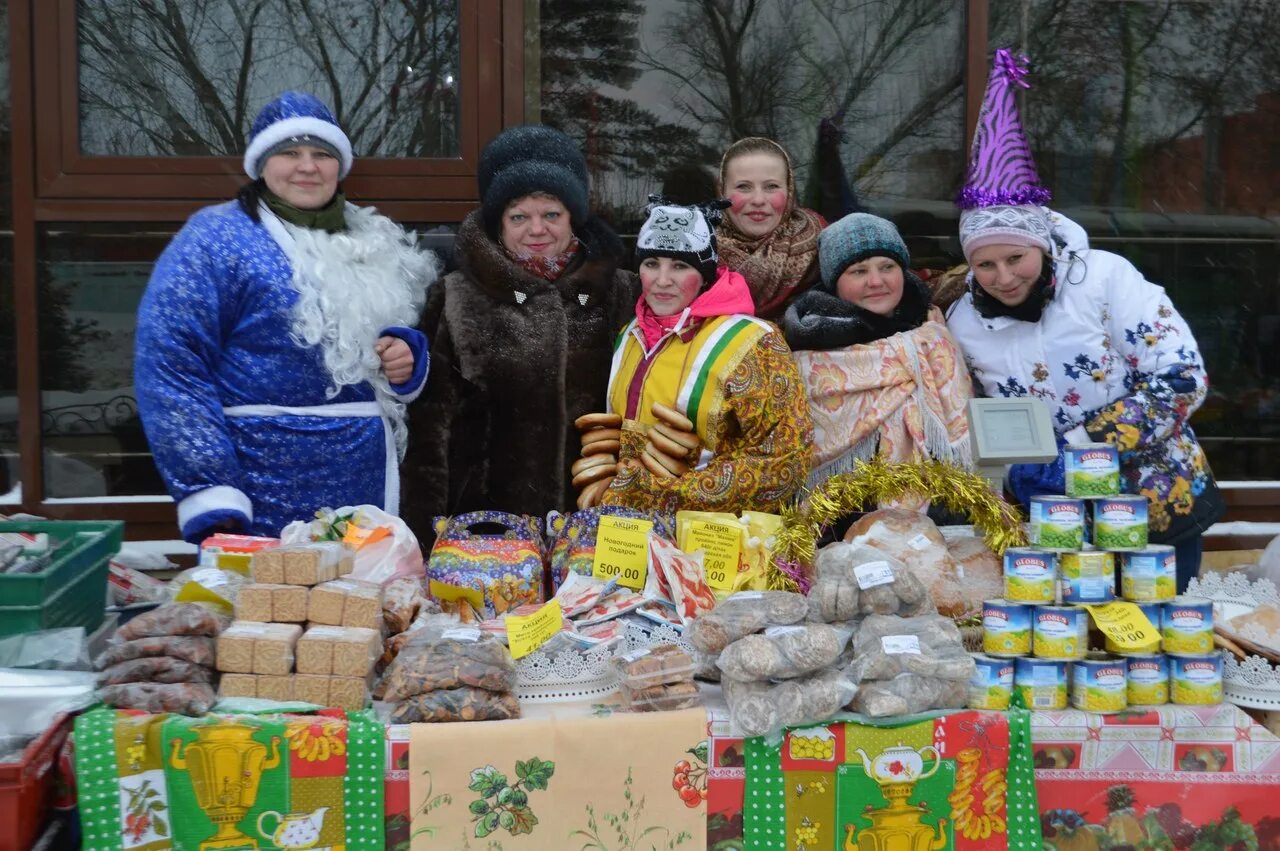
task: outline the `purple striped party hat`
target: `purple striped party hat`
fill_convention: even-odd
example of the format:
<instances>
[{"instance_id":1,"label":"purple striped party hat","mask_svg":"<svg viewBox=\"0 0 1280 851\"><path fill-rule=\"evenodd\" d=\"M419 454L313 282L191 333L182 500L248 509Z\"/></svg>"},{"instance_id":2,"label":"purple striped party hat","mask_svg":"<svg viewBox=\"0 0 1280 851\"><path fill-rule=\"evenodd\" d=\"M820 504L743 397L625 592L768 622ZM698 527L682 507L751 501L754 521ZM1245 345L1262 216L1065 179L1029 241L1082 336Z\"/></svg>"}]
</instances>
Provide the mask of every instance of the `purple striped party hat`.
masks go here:
<instances>
[{"instance_id":1,"label":"purple striped party hat","mask_svg":"<svg viewBox=\"0 0 1280 851\"><path fill-rule=\"evenodd\" d=\"M1050 192L1041 183L1023 128L1016 101L1014 87L1028 88L1028 58L1002 48L995 52L992 68L974 134L965 185L956 198L957 207L964 210L996 206L1044 205L1050 200Z\"/></svg>"}]
</instances>

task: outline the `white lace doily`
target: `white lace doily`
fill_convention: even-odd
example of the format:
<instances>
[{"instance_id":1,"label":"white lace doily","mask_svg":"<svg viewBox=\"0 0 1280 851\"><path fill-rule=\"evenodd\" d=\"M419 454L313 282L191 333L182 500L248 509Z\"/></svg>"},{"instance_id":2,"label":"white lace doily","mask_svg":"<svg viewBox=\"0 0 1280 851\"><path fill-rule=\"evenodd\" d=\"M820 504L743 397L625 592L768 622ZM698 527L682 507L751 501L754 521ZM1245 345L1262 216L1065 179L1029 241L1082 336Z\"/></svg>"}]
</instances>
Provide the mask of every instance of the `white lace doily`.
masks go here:
<instances>
[{"instance_id":1,"label":"white lace doily","mask_svg":"<svg viewBox=\"0 0 1280 851\"><path fill-rule=\"evenodd\" d=\"M1265 579L1252 582L1241 572L1223 574L1214 573L1190 580L1187 595L1207 598L1213 601L1215 622L1220 624L1239 615L1248 613L1264 603L1280 608L1280 593L1274 583ZM1261 656L1251 655L1238 662L1232 654L1225 652L1223 688L1225 698L1240 706L1270 710L1280 710L1280 669ZM1240 631L1239 636L1262 645L1280 648L1280 637L1256 624L1249 624Z\"/></svg>"},{"instance_id":2,"label":"white lace doily","mask_svg":"<svg viewBox=\"0 0 1280 851\"><path fill-rule=\"evenodd\" d=\"M655 623L644 623L634 620L628 622L612 649L603 646L586 650L568 650L549 655L539 650L518 661L516 694L520 700L532 703L556 703L600 699L616 693L619 683L611 660L634 650L664 644L675 644L692 656L693 649L673 626Z\"/></svg>"}]
</instances>

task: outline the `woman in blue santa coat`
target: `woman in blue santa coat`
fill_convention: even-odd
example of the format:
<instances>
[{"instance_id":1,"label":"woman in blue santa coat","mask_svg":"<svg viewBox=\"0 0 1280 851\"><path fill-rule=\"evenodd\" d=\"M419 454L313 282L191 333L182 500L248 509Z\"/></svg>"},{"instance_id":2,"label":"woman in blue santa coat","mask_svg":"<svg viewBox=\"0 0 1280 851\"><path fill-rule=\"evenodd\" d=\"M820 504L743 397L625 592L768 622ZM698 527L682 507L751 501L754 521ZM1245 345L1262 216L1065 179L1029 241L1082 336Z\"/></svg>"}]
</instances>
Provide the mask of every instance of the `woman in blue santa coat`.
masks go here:
<instances>
[{"instance_id":1,"label":"woman in blue santa coat","mask_svg":"<svg viewBox=\"0 0 1280 851\"><path fill-rule=\"evenodd\" d=\"M416 247L416 238L383 215L346 203L339 184L353 165L351 144L329 109L312 95L288 91L267 105L255 119L243 164L251 181L235 200L200 210L188 221L159 258L138 312L135 375L140 414L158 467L177 505L183 537L196 543L217 529L275 536L288 521L310 518L317 508L368 503L398 512L398 463L404 447L405 407L423 388L428 368L427 339L413 328L438 269L434 256Z\"/></svg>"}]
</instances>

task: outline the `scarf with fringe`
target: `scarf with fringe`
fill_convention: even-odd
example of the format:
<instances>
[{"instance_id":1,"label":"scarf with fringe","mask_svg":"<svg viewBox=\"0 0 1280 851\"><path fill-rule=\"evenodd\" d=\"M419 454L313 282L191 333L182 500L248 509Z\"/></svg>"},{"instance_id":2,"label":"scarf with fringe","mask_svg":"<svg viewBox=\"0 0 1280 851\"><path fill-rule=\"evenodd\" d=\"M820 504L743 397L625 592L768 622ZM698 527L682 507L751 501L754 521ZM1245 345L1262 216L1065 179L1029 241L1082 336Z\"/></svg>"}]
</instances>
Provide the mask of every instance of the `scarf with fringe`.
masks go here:
<instances>
[{"instance_id":1,"label":"scarf with fringe","mask_svg":"<svg viewBox=\"0 0 1280 851\"><path fill-rule=\"evenodd\" d=\"M370 382L382 413L390 424L401 459L407 442L404 406L386 378L374 346L384 328L417 325L428 288L440 271L434 254L416 247L417 237L372 209L348 205L346 210L347 230L335 233L283 224L294 244L289 254L293 269L292 285L299 295L292 315L291 336L300 346L318 346L332 382L325 392L328 398L336 397L343 387Z\"/></svg>"},{"instance_id":2,"label":"scarf with fringe","mask_svg":"<svg viewBox=\"0 0 1280 851\"><path fill-rule=\"evenodd\" d=\"M772 316L791 295L817 257L819 235L825 224L819 215L807 209L795 207L788 211L777 227L764 237L752 238L741 232L727 215L717 228L717 246L720 263L742 274L748 283L758 316Z\"/></svg>"},{"instance_id":3,"label":"scarf with fringe","mask_svg":"<svg viewBox=\"0 0 1280 851\"><path fill-rule=\"evenodd\" d=\"M971 464L966 405L972 394L969 375L957 344L943 325L927 321L918 328L869 343L826 351L799 351L792 353L805 385L815 432L813 470L806 485L812 490L832 475L852 470L855 462L878 456L893 463L930 459L946 461L967 469Z\"/></svg>"}]
</instances>

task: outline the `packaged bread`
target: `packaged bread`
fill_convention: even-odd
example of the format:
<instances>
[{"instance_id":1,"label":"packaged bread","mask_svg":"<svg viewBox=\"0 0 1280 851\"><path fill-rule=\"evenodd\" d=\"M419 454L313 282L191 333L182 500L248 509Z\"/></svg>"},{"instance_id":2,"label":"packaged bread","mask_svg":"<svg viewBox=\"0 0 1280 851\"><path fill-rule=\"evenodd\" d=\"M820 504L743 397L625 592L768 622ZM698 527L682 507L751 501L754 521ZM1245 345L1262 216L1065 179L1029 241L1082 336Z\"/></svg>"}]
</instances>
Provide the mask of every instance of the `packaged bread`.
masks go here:
<instances>
[{"instance_id":1,"label":"packaged bread","mask_svg":"<svg viewBox=\"0 0 1280 851\"><path fill-rule=\"evenodd\" d=\"M221 672L269 674L281 675L291 673L294 661L295 647L301 634L301 627L296 624L263 623L235 621L218 638L217 667Z\"/></svg>"},{"instance_id":2,"label":"packaged bread","mask_svg":"<svg viewBox=\"0 0 1280 851\"><path fill-rule=\"evenodd\" d=\"M137 710L152 713L163 713L167 712L195 716L205 715L217 701L213 688L206 683L184 683L170 684L148 683L130 683L102 687L96 693L102 702L117 708Z\"/></svg>"},{"instance_id":3,"label":"packaged bread","mask_svg":"<svg viewBox=\"0 0 1280 851\"><path fill-rule=\"evenodd\" d=\"M204 636L215 637L229 624L231 619L209 607L193 603L179 603L164 605L135 617L124 624L117 630L116 638L123 642L145 637L172 636Z\"/></svg>"},{"instance_id":4,"label":"packaged bread","mask_svg":"<svg viewBox=\"0 0 1280 851\"><path fill-rule=\"evenodd\" d=\"M396 724L424 722L446 722L500 720L514 719L520 716L519 703L513 694L495 692L479 688L460 687L449 689L442 689L411 696L396 705L391 714L391 723Z\"/></svg>"},{"instance_id":5,"label":"packaged bread","mask_svg":"<svg viewBox=\"0 0 1280 851\"><path fill-rule=\"evenodd\" d=\"M285 580L283 553L278 547L274 547L253 552L250 568L250 575L254 583L263 584L284 584Z\"/></svg>"},{"instance_id":6,"label":"packaged bread","mask_svg":"<svg viewBox=\"0 0 1280 851\"><path fill-rule=\"evenodd\" d=\"M406 631L427 601L421 579L416 577L401 577L387 584L383 589L382 610L383 622L388 635L395 635Z\"/></svg>"},{"instance_id":7,"label":"packaged bread","mask_svg":"<svg viewBox=\"0 0 1280 851\"><path fill-rule=\"evenodd\" d=\"M261 699L268 699L278 701L293 701L293 675L285 675L257 675L257 697Z\"/></svg>"},{"instance_id":8,"label":"packaged bread","mask_svg":"<svg viewBox=\"0 0 1280 851\"><path fill-rule=\"evenodd\" d=\"M236 617L238 621L269 622L273 621L272 610L272 591L284 585L262 584L255 583L244 586L240 591L236 606Z\"/></svg>"},{"instance_id":9,"label":"packaged bread","mask_svg":"<svg viewBox=\"0 0 1280 851\"><path fill-rule=\"evenodd\" d=\"M872 614L912 616L933 613L935 609L927 588L914 571L901 561L873 546L837 542L820 549L815 560L815 581L809 592L809 619L818 622L846 622L860 616Z\"/></svg>"},{"instance_id":10,"label":"packaged bread","mask_svg":"<svg viewBox=\"0 0 1280 851\"><path fill-rule=\"evenodd\" d=\"M960 616L967 608L962 581L944 538L931 519L921 513L901 508L885 508L868 514L858 520L846 533L845 540L851 543L872 546L906 565L927 587L937 611L949 617Z\"/></svg>"},{"instance_id":11,"label":"packaged bread","mask_svg":"<svg viewBox=\"0 0 1280 851\"><path fill-rule=\"evenodd\" d=\"M370 673L381 651L380 634L372 629L323 625L316 625L310 627L297 643L296 671L301 674L365 677Z\"/></svg>"},{"instance_id":12,"label":"packaged bread","mask_svg":"<svg viewBox=\"0 0 1280 851\"><path fill-rule=\"evenodd\" d=\"M221 675L218 694L222 697L234 697L257 698L257 675L240 673L228 673Z\"/></svg>"},{"instance_id":13,"label":"packaged bread","mask_svg":"<svg viewBox=\"0 0 1280 851\"><path fill-rule=\"evenodd\" d=\"M860 685L851 705L852 710L871 717L901 716L937 709L954 709L966 707L969 695L969 685L967 680L952 680L912 673L902 673L889 680L866 682Z\"/></svg>"},{"instance_id":14,"label":"packaged bread","mask_svg":"<svg viewBox=\"0 0 1280 851\"><path fill-rule=\"evenodd\" d=\"M956 566L956 576L959 586L960 602L958 606L951 605L945 598L938 605L939 613L955 618L980 615L984 601L1002 597L1004 590L1003 560L988 547L982 537L966 536L948 541L947 548Z\"/></svg>"},{"instance_id":15,"label":"packaged bread","mask_svg":"<svg viewBox=\"0 0 1280 851\"><path fill-rule=\"evenodd\" d=\"M202 636L150 636L129 641L109 644L94 661L95 667L100 670L125 661L147 657L166 656L213 668L215 661L215 642L213 638Z\"/></svg>"},{"instance_id":16,"label":"packaged bread","mask_svg":"<svg viewBox=\"0 0 1280 851\"><path fill-rule=\"evenodd\" d=\"M245 621L294 623L303 623L307 621L308 613L308 588L294 585L278 584L254 584L242 586L236 606L236 620Z\"/></svg>"},{"instance_id":17,"label":"packaged bread","mask_svg":"<svg viewBox=\"0 0 1280 851\"><path fill-rule=\"evenodd\" d=\"M732 730L745 736L776 736L784 728L824 723L843 709L855 695L857 688L842 668L819 671L807 676L779 683L724 681L724 694L729 710Z\"/></svg>"},{"instance_id":18,"label":"packaged bread","mask_svg":"<svg viewBox=\"0 0 1280 851\"><path fill-rule=\"evenodd\" d=\"M338 578L339 564L350 554L347 546L340 542L317 542L281 547L285 584L304 586L311 586Z\"/></svg>"},{"instance_id":19,"label":"packaged bread","mask_svg":"<svg viewBox=\"0 0 1280 851\"><path fill-rule=\"evenodd\" d=\"M689 655L672 643L634 650L614 659L613 663L623 686L636 691L673 683L692 682L695 664Z\"/></svg>"},{"instance_id":20,"label":"packaged bread","mask_svg":"<svg viewBox=\"0 0 1280 851\"><path fill-rule=\"evenodd\" d=\"M639 687L633 687L623 684L620 690L623 708L629 711L636 712L677 710L701 705L702 701L698 688L691 680L682 682L662 683Z\"/></svg>"},{"instance_id":21,"label":"packaged bread","mask_svg":"<svg viewBox=\"0 0 1280 851\"><path fill-rule=\"evenodd\" d=\"M766 628L765 633L748 635L729 645L720 655L717 663L724 677L744 681L754 681L795 678L831 665L838 658L849 640L849 633L827 624L806 623L797 625Z\"/></svg>"},{"instance_id":22,"label":"packaged bread","mask_svg":"<svg viewBox=\"0 0 1280 851\"><path fill-rule=\"evenodd\" d=\"M339 579L320 584L311 589L308 614L311 623L340 626L360 627L377 630L383 626L383 588L377 584L345 579Z\"/></svg>"},{"instance_id":23,"label":"packaged bread","mask_svg":"<svg viewBox=\"0 0 1280 851\"><path fill-rule=\"evenodd\" d=\"M211 683L213 673L211 669L175 658L159 656L160 657L144 657L118 663L101 672L97 681L100 686L139 682L170 683Z\"/></svg>"},{"instance_id":24,"label":"packaged bread","mask_svg":"<svg viewBox=\"0 0 1280 851\"><path fill-rule=\"evenodd\" d=\"M402 649L384 675L384 700L395 702L423 692L466 686L496 692L511 691L515 685L515 665L505 644L495 636L471 627L458 627L443 629L429 627L416 634Z\"/></svg>"},{"instance_id":25,"label":"packaged bread","mask_svg":"<svg viewBox=\"0 0 1280 851\"><path fill-rule=\"evenodd\" d=\"M790 625L804 620L808 612L808 604L805 597L797 593L778 591L748 591L734 594L721 602L711 611L701 615L686 627L685 634L696 649L704 653L717 654L734 641L771 625Z\"/></svg>"},{"instance_id":26,"label":"packaged bread","mask_svg":"<svg viewBox=\"0 0 1280 851\"><path fill-rule=\"evenodd\" d=\"M321 706L329 706L329 684L331 677L327 675L317 675L300 673L294 675L293 690L294 700L296 700Z\"/></svg>"},{"instance_id":27,"label":"packaged bread","mask_svg":"<svg viewBox=\"0 0 1280 851\"><path fill-rule=\"evenodd\" d=\"M873 615L863 620L854 639L854 659L849 668L850 676L856 683L889 680L902 673L914 673L927 677L968 682L976 668L973 660L964 647L962 636L952 620L938 615L909 618Z\"/></svg>"}]
</instances>

